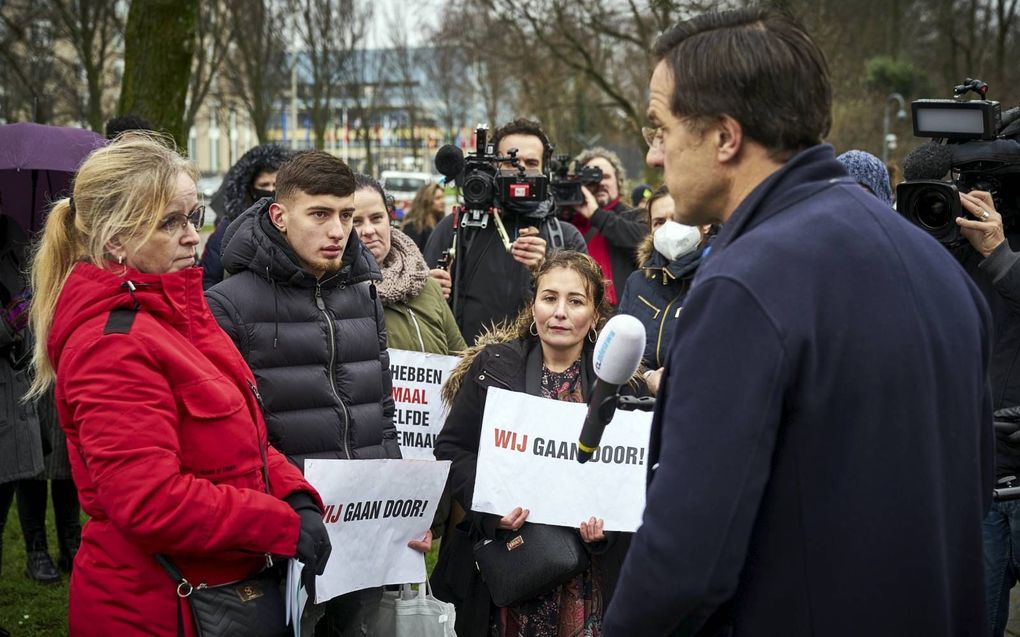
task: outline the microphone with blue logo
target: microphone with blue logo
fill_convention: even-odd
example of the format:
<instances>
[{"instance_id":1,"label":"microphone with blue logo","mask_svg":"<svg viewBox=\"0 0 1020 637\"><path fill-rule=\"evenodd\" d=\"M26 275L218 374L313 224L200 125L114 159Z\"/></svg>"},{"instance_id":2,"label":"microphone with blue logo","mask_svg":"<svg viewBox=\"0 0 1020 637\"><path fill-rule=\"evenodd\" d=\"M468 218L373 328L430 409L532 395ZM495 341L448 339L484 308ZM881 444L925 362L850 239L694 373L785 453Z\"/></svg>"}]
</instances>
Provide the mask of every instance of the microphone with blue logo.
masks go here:
<instances>
[{"instance_id":1,"label":"microphone with blue logo","mask_svg":"<svg viewBox=\"0 0 1020 637\"><path fill-rule=\"evenodd\" d=\"M633 377L640 365L644 350L646 338L645 328L639 319L629 315L617 315L610 319L602 329L594 347L593 366L597 378L589 404L589 408L578 441L578 461L582 464L590 460L598 447L605 429L614 417L619 398L619 388Z\"/></svg>"}]
</instances>

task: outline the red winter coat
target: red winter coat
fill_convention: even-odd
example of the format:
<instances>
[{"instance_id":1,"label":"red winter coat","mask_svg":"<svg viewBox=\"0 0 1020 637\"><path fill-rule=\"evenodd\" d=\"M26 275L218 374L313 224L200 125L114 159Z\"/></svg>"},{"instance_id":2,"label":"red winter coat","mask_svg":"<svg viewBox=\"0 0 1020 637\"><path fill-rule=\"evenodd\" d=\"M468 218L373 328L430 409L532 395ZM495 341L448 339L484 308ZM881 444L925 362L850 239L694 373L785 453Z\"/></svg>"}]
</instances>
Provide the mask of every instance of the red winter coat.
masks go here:
<instances>
[{"instance_id":1,"label":"red winter coat","mask_svg":"<svg viewBox=\"0 0 1020 637\"><path fill-rule=\"evenodd\" d=\"M190 582L222 583L246 577L265 564L265 555L294 556L299 532L299 517L282 498L298 490L317 495L295 467L268 445L265 426L253 389L253 378L243 359L212 317L202 293L200 268L191 268L168 275L149 275L130 270L123 277L84 262L75 266L58 300L47 349L57 372L56 394L60 421L67 435L73 475L84 510L89 515L71 579L69 620L71 635L177 635L177 600L174 583L154 559L155 553L167 553ZM110 310L134 306L126 281L132 281L139 308L129 332L104 334ZM267 458L271 494L266 494L262 474L263 452Z\"/></svg>"}]
</instances>

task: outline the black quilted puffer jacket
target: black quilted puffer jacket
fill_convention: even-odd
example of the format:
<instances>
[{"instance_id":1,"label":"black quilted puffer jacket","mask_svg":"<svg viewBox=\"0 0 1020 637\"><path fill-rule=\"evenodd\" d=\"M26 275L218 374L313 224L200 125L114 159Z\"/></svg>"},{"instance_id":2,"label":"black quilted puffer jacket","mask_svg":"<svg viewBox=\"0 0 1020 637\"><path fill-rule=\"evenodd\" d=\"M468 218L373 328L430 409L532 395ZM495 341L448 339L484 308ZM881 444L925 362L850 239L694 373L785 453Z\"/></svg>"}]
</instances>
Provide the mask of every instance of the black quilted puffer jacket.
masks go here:
<instances>
[{"instance_id":1,"label":"black quilted puffer jacket","mask_svg":"<svg viewBox=\"0 0 1020 637\"><path fill-rule=\"evenodd\" d=\"M303 469L304 458L401 458L393 422L392 382L384 326L384 312L374 284L382 277L370 252L351 234L338 272L324 275L320 281L300 265L300 261L282 235L268 220L269 199L258 202L233 223L224 237L223 262L231 276L205 293L213 314L244 356L258 381L271 443Z\"/></svg>"}]
</instances>

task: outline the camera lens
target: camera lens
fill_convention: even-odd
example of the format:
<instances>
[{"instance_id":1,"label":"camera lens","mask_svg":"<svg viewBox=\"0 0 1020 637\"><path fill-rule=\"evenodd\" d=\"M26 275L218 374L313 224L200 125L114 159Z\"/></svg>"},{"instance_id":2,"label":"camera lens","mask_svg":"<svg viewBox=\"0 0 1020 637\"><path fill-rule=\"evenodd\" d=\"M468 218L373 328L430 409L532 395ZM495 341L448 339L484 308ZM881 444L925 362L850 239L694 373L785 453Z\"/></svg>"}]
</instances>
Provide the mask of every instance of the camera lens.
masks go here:
<instances>
[{"instance_id":1,"label":"camera lens","mask_svg":"<svg viewBox=\"0 0 1020 637\"><path fill-rule=\"evenodd\" d=\"M486 207L491 205L493 194L493 181L490 175L480 172L475 172L468 175L465 179L462 188L463 197L466 205L473 207Z\"/></svg>"},{"instance_id":2,"label":"camera lens","mask_svg":"<svg viewBox=\"0 0 1020 637\"><path fill-rule=\"evenodd\" d=\"M919 196L915 204L914 208L918 224L929 230L939 230L951 222L950 215L952 208L943 193L935 191L928 191Z\"/></svg>"}]
</instances>

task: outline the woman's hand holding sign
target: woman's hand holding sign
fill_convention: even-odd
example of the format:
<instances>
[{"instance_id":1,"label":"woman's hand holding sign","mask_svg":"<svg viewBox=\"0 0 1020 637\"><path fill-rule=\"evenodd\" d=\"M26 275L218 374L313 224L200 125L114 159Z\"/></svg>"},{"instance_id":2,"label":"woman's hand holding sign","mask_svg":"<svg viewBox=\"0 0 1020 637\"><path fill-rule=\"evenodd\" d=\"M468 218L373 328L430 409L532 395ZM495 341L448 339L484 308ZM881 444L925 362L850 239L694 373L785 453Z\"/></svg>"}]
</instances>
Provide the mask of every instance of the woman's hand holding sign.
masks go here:
<instances>
[{"instance_id":1,"label":"woman's hand holding sign","mask_svg":"<svg viewBox=\"0 0 1020 637\"><path fill-rule=\"evenodd\" d=\"M589 544L606 540L606 536L603 529L604 523L602 519L592 517L586 522L582 522L579 528L581 537L584 542Z\"/></svg>"},{"instance_id":2,"label":"woman's hand holding sign","mask_svg":"<svg viewBox=\"0 0 1020 637\"><path fill-rule=\"evenodd\" d=\"M500 519L497 525L497 528L507 530L518 530L524 523L529 515L530 511L521 507L517 507L512 512Z\"/></svg>"},{"instance_id":3,"label":"woman's hand holding sign","mask_svg":"<svg viewBox=\"0 0 1020 637\"><path fill-rule=\"evenodd\" d=\"M408 542L408 547L420 552L424 554L429 552L432 547L432 543L433 535L431 530L426 531L426 532L421 540L412 540Z\"/></svg>"}]
</instances>

